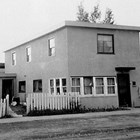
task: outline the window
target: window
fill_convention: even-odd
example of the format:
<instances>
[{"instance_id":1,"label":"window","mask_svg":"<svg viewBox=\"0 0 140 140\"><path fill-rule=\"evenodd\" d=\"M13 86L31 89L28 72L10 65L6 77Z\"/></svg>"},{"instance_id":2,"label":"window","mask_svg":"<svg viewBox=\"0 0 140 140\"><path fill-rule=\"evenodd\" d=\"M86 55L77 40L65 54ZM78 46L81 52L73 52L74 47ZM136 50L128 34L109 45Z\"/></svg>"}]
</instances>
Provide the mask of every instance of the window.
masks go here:
<instances>
[{"instance_id":1,"label":"window","mask_svg":"<svg viewBox=\"0 0 140 140\"><path fill-rule=\"evenodd\" d=\"M95 77L95 95L115 95L117 93L117 89L116 78L114 77Z\"/></svg>"},{"instance_id":2,"label":"window","mask_svg":"<svg viewBox=\"0 0 140 140\"><path fill-rule=\"evenodd\" d=\"M50 81L50 90L51 94L54 94L54 80L52 78Z\"/></svg>"},{"instance_id":3,"label":"window","mask_svg":"<svg viewBox=\"0 0 140 140\"><path fill-rule=\"evenodd\" d=\"M93 78L91 77L85 77L84 80L84 95L91 95L92 93L93 82Z\"/></svg>"},{"instance_id":4,"label":"window","mask_svg":"<svg viewBox=\"0 0 140 140\"><path fill-rule=\"evenodd\" d=\"M26 82L24 81L19 81L19 93L25 93L26 91Z\"/></svg>"},{"instance_id":5,"label":"window","mask_svg":"<svg viewBox=\"0 0 140 140\"><path fill-rule=\"evenodd\" d=\"M33 92L42 92L42 80L33 80Z\"/></svg>"},{"instance_id":6,"label":"window","mask_svg":"<svg viewBox=\"0 0 140 140\"><path fill-rule=\"evenodd\" d=\"M62 92L65 93L67 92L67 86L66 79L62 79Z\"/></svg>"},{"instance_id":7,"label":"window","mask_svg":"<svg viewBox=\"0 0 140 140\"><path fill-rule=\"evenodd\" d=\"M81 92L80 87L81 87L80 84L80 78L72 78L71 81L72 79L71 84L72 84L71 87L71 91L74 92L79 92L80 93Z\"/></svg>"},{"instance_id":8,"label":"window","mask_svg":"<svg viewBox=\"0 0 140 140\"><path fill-rule=\"evenodd\" d=\"M48 40L49 50L49 56L55 56L55 40L56 39L52 38Z\"/></svg>"},{"instance_id":9,"label":"window","mask_svg":"<svg viewBox=\"0 0 140 140\"><path fill-rule=\"evenodd\" d=\"M57 95L64 94L64 96L67 91L67 87L66 78L58 78L56 79L50 79L50 83L49 81L50 87L50 91L51 95Z\"/></svg>"},{"instance_id":10,"label":"window","mask_svg":"<svg viewBox=\"0 0 140 140\"><path fill-rule=\"evenodd\" d=\"M99 53L104 54L113 54L114 52L113 36L114 35L98 35L97 48L98 53L101 54Z\"/></svg>"},{"instance_id":11,"label":"window","mask_svg":"<svg viewBox=\"0 0 140 140\"><path fill-rule=\"evenodd\" d=\"M96 94L100 95L98 94L104 94L104 79L102 78L96 78Z\"/></svg>"},{"instance_id":12,"label":"window","mask_svg":"<svg viewBox=\"0 0 140 140\"><path fill-rule=\"evenodd\" d=\"M60 79L56 79L56 94L59 95L60 95Z\"/></svg>"},{"instance_id":13,"label":"window","mask_svg":"<svg viewBox=\"0 0 140 140\"><path fill-rule=\"evenodd\" d=\"M115 78L107 78L107 90L108 92L106 93L111 94L115 94Z\"/></svg>"},{"instance_id":14,"label":"window","mask_svg":"<svg viewBox=\"0 0 140 140\"><path fill-rule=\"evenodd\" d=\"M27 62L31 62L31 47L27 47L26 50L26 60Z\"/></svg>"},{"instance_id":15,"label":"window","mask_svg":"<svg viewBox=\"0 0 140 140\"><path fill-rule=\"evenodd\" d=\"M16 52L13 52L12 55L12 65L16 65Z\"/></svg>"}]
</instances>

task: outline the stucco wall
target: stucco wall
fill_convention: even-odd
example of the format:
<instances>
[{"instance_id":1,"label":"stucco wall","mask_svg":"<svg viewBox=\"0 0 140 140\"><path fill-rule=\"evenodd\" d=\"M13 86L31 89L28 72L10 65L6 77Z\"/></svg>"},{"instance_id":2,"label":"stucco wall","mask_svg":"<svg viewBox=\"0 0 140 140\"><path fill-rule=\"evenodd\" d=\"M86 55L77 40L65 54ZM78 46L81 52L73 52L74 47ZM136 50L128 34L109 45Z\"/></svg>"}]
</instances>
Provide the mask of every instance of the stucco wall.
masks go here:
<instances>
[{"instance_id":1,"label":"stucco wall","mask_svg":"<svg viewBox=\"0 0 140 140\"><path fill-rule=\"evenodd\" d=\"M57 31L53 33L46 35L30 42L19 47L11 50L11 51L6 52L5 68L5 72L8 73L16 73L17 75L17 84L18 86L18 82L21 81L25 80L26 82L26 93L32 93L33 91L33 80L40 79L42 79L43 92L48 92L48 82L50 78L56 78L63 77L67 77L68 73L67 66L67 56L66 37L67 30L65 29L61 29L61 31ZM56 52L55 56L48 56L48 39L52 37L55 37L55 44ZM31 46L32 57L32 61L28 63L26 60L25 49L27 46ZM17 62L16 66L12 66L11 63L11 53L16 50L16 54ZM18 94L21 98L21 100L25 98L25 97L24 93L20 93ZM18 87L17 89L17 94L18 92Z\"/></svg>"},{"instance_id":2,"label":"stucco wall","mask_svg":"<svg viewBox=\"0 0 140 140\"><path fill-rule=\"evenodd\" d=\"M140 100L138 97L138 89L140 85L140 60L139 39L139 33L134 31L111 30L109 30L82 28L69 27L68 30L68 65L69 77L74 76L116 76L117 72L115 71L115 67L136 67L136 70L132 71L130 71L130 84L132 81L136 81L137 85L136 87L132 87L132 85L130 85L131 91L131 95L132 103L135 107L140 105ZM97 54L97 34L113 34L114 36L114 54ZM91 103L93 106L97 106L97 102L99 101L98 105L100 106L100 103L104 104L105 106L108 101L111 105L117 106L118 104L118 96L117 98L113 98L113 103L112 101L112 97L107 96L109 97L101 98L103 97L96 98L96 97L83 98L82 101L85 104L87 104L87 108Z\"/></svg>"}]
</instances>

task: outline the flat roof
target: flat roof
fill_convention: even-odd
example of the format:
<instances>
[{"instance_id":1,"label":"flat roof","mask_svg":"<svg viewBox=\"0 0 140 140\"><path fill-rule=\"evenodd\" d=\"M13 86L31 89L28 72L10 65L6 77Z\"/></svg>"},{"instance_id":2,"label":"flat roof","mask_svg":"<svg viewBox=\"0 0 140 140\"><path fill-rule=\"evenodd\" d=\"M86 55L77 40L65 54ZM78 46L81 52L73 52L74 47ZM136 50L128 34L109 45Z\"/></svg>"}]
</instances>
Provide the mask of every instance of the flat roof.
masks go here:
<instances>
[{"instance_id":1,"label":"flat roof","mask_svg":"<svg viewBox=\"0 0 140 140\"><path fill-rule=\"evenodd\" d=\"M66 21L62 22L59 24L50 28L46 31L46 33L34 38L24 42L25 43L20 44L15 47L9 49L4 52L6 52L16 48L20 46L30 42L37 39L50 33L65 27L73 27L88 28L101 29L116 30L120 30L131 31L135 31L140 32L140 27L136 26L131 26L121 25L109 24L93 23L86 22L74 21Z\"/></svg>"}]
</instances>

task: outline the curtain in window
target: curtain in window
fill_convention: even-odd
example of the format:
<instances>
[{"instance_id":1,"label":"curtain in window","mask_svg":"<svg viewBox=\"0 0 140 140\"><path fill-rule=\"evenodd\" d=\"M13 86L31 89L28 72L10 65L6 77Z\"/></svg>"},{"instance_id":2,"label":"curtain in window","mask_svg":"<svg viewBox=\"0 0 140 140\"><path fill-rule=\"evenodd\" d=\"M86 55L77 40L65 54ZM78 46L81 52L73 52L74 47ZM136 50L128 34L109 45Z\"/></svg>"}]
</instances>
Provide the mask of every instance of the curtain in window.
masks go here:
<instances>
[{"instance_id":1,"label":"curtain in window","mask_svg":"<svg viewBox=\"0 0 140 140\"><path fill-rule=\"evenodd\" d=\"M115 94L115 82L114 78L107 78L108 92L108 94Z\"/></svg>"},{"instance_id":2,"label":"curtain in window","mask_svg":"<svg viewBox=\"0 0 140 140\"><path fill-rule=\"evenodd\" d=\"M104 85L103 78L96 78L96 94L104 94Z\"/></svg>"}]
</instances>

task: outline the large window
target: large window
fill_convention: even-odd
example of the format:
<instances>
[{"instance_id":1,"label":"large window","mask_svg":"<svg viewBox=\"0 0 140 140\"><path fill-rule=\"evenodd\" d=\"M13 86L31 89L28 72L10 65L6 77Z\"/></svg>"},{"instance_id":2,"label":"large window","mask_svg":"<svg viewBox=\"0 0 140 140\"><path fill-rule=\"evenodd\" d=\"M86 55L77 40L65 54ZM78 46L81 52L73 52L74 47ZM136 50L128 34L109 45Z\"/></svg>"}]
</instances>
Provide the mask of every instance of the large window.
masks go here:
<instances>
[{"instance_id":1,"label":"large window","mask_svg":"<svg viewBox=\"0 0 140 140\"><path fill-rule=\"evenodd\" d=\"M24 81L19 81L19 93L25 93L26 91L26 82Z\"/></svg>"},{"instance_id":2,"label":"large window","mask_svg":"<svg viewBox=\"0 0 140 140\"><path fill-rule=\"evenodd\" d=\"M13 52L12 55L12 65L16 65L16 52Z\"/></svg>"},{"instance_id":3,"label":"large window","mask_svg":"<svg viewBox=\"0 0 140 140\"><path fill-rule=\"evenodd\" d=\"M67 90L67 83L66 78L57 78L55 79L50 79L49 84L50 87L50 91L51 95L57 95L66 94Z\"/></svg>"},{"instance_id":4,"label":"large window","mask_svg":"<svg viewBox=\"0 0 140 140\"><path fill-rule=\"evenodd\" d=\"M49 52L49 56L55 56L55 38L52 38L48 40Z\"/></svg>"},{"instance_id":5,"label":"large window","mask_svg":"<svg viewBox=\"0 0 140 140\"><path fill-rule=\"evenodd\" d=\"M113 39L113 35L104 35L98 34L97 41L97 49L98 53L105 54L114 54L114 46Z\"/></svg>"},{"instance_id":6,"label":"large window","mask_svg":"<svg viewBox=\"0 0 140 140\"><path fill-rule=\"evenodd\" d=\"M38 80L33 80L33 92L42 92L42 80L40 79Z\"/></svg>"},{"instance_id":7,"label":"large window","mask_svg":"<svg viewBox=\"0 0 140 140\"><path fill-rule=\"evenodd\" d=\"M79 92L80 95L85 96L109 96L116 95L117 93L117 87L116 78L114 77L71 77L71 92Z\"/></svg>"},{"instance_id":8,"label":"large window","mask_svg":"<svg viewBox=\"0 0 140 140\"><path fill-rule=\"evenodd\" d=\"M31 62L31 47L27 47L26 50L26 60L27 62Z\"/></svg>"}]
</instances>

